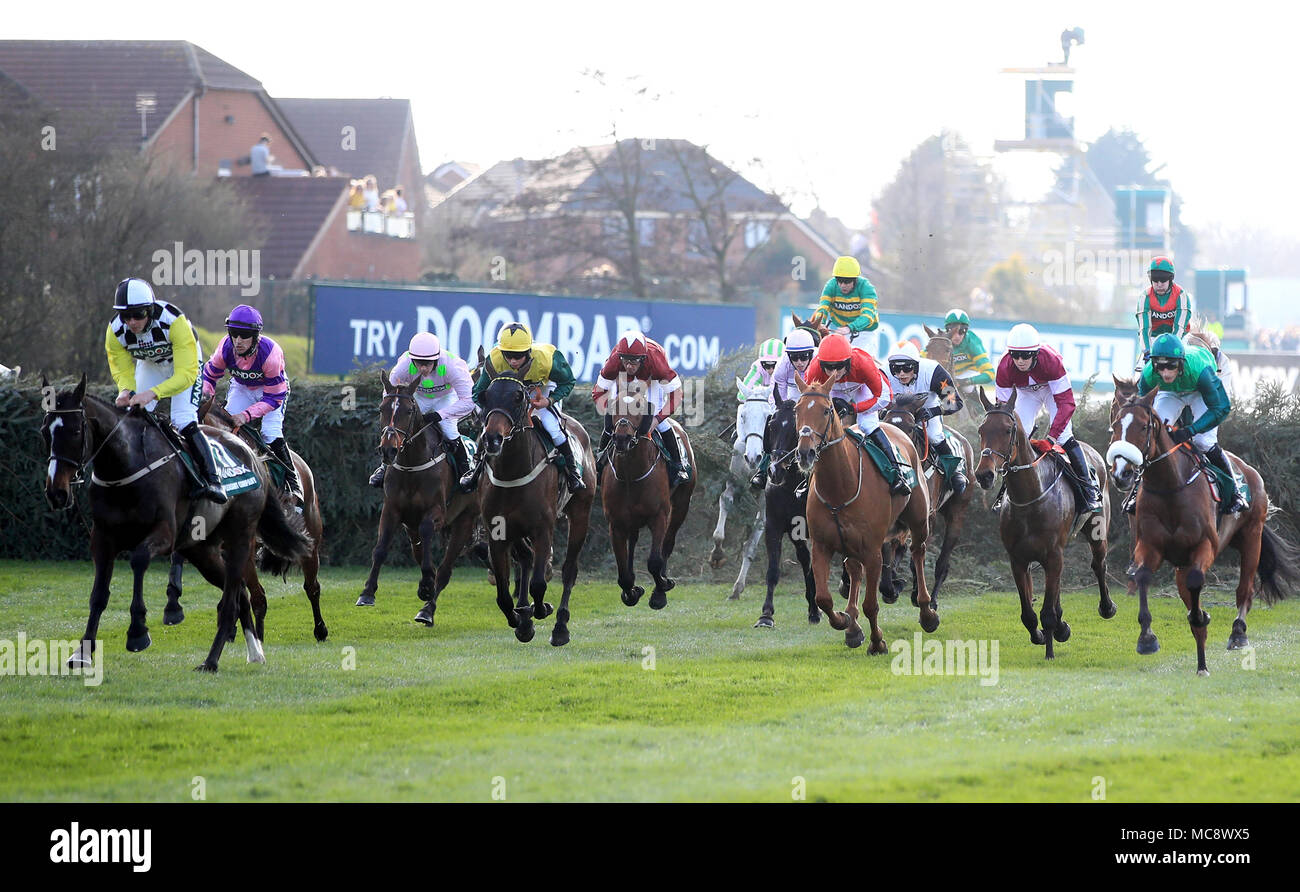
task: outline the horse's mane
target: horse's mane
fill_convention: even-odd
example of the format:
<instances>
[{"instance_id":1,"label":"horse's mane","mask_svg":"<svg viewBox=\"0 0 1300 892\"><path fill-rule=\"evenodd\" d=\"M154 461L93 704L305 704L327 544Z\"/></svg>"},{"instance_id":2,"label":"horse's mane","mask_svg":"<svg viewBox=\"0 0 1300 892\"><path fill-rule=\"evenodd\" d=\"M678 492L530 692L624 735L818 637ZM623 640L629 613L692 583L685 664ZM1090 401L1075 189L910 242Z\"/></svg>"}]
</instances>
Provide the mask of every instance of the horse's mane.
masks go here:
<instances>
[{"instance_id":1,"label":"horse's mane","mask_svg":"<svg viewBox=\"0 0 1300 892\"><path fill-rule=\"evenodd\" d=\"M915 414L914 410L920 407L928 398L929 393L919 393L917 394L911 394L900 397L894 400L893 405L889 408Z\"/></svg>"},{"instance_id":2,"label":"horse's mane","mask_svg":"<svg viewBox=\"0 0 1300 892\"><path fill-rule=\"evenodd\" d=\"M1203 314L1196 314L1191 321L1188 334L1196 337L1211 347L1216 349L1221 346L1220 340L1216 334L1208 329L1208 320Z\"/></svg>"}]
</instances>

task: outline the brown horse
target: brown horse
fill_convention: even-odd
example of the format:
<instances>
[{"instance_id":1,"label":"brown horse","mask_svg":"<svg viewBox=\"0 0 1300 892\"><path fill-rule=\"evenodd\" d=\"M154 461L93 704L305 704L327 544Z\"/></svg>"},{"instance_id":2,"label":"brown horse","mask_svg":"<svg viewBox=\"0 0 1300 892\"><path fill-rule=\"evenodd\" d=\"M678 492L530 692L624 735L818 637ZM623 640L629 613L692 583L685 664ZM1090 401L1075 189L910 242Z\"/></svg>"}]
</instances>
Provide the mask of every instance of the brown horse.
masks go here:
<instances>
[{"instance_id":1,"label":"brown horse","mask_svg":"<svg viewBox=\"0 0 1300 892\"><path fill-rule=\"evenodd\" d=\"M923 324L928 340L922 351L922 356L934 360L939 363L961 387L960 381L955 376L953 364L953 344L951 339L940 330L933 329ZM979 421L981 417L976 409L977 401L973 399L964 399L964 407L967 417L975 421ZM976 385L967 385L967 391L973 391Z\"/></svg>"},{"instance_id":2,"label":"brown horse","mask_svg":"<svg viewBox=\"0 0 1300 892\"><path fill-rule=\"evenodd\" d=\"M433 627L438 595L450 581L453 566L473 534L475 497L454 493L455 477L443 447L444 441L439 424L426 422L414 396L419 380L404 386L393 386L384 372L379 373L385 392L380 404L381 435L379 449L389 469L384 481L384 499L370 573L355 606L373 606L381 567L399 523L405 528L414 558L421 567L421 579L416 593L424 603L414 620ZM434 568L434 534L441 534L444 547L440 563Z\"/></svg>"},{"instance_id":3,"label":"brown horse","mask_svg":"<svg viewBox=\"0 0 1300 892\"><path fill-rule=\"evenodd\" d=\"M944 539L936 561L935 581L930 593L932 605L937 609L937 593L949 574L951 553L960 539L968 509L975 490L968 485L960 496L954 496L938 466L932 459L930 446L924 425L916 424L915 413L923 407L929 394L918 394L896 399L882 414L882 419L908 434L922 459L929 493L932 533L935 515L943 517L945 522ZM902 583L895 568L905 546L902 541L887 546L880 586L882 599L887 603L895 603L901 591ZM975 465L972 448L965 437L950 428L949 433L957 441L958 453L965 462L965 467L972 472ZM950 385L945 385L941 402L951 408L956 406L956 390ZM915 606L917 597L916 580L913 578L912 601Z\"/></svg>"},{"instance_id":4,"label":"brown horse","mask_svg":"<svg viewBox=\"0 0 1300 892\"><path fill-rule=\"evenodd\" d=\"M181 462L179 448L157 420L134 408L127 411L87 394L84 374L76 389L54 395L54 406L48 410L40 431L51 455L44 493L51 506L58 510L72 505L72 489L79 471L93 464L89 496L93 518L91 549L95 570L88 620L81 645L68 661L69 666L91 666L100 617L108 604L114 559L120 550L130 550L134 584L126 649L137 653L150 646L143 592L144 576L152 557L180 550L222 594L217 611L217 631L207 658L196 669L215 672L224 646L234 635L236 617L245 632L249 662L266 662L241 577L259 536L265 548L263 570L273 570L301 560L313 549L300 517L284 509L263 466L239 438L209 427L203 431L209 442L221 445L230 457L252 471L257 486L231 494L224 505L190 499L190 479Z\"/></svg>"},{"instance_id":5,"label":"brown horse","mask_svg":"<svg viewBox=\"0 0 1300 892\"><path fill-rule=\"evenodd\" d=\"M649 602L651 609L661 609L667 605L667 593L676 584L667 574L667 565L675 546L676 536L687 515L697 476L693 449L683 429L675 420L668 420L681 444L681 457L692 469L691 478L672 486L668 465L651 435L637 433L647 422L642 421L653 409L642 390L631 391L638 383L627 388L617 387L606 395L597 408L615 417L610 457L602 475L602 505L608 521L611 541L617 565L621 599L626 606L634 606L644 594L643 587L635 585L635 549L641 527L648 527L652 536L647 566L655 584Z\"/></svg>"},{"instance_id":6,"label":"brown horse","mask_svg":"<svg viewBox=\"0 0 1300 892\"><path fill-rule=\"evenodd\" d=\"M569 599L577 576L577 559L587 537L595 485L594 460L587 433L574 418L559 414L566 436L574 441L572 452L581 464L585 489L572 494L561 490L563 473L549 460L550 455L533 428L529 406L535 386L504 372L493 379L480 396L484 429L479 442L487 466L477 491L482 522L488 533L492 569L497 591L497 604L520 642L529 642L535 635L534 620L548 617L554 609L544 598L557 518L569 517L567 553L562 569L563 594L549 642L555 647L569 643ZM509 589L509 570L512 556L518 568L513 606Z\"/></svg>"},{"instance_id":7,"label":"brown horse","mask_svg":"<svg viewBox=\"0 0 1300 892\"><path fill-rule=\"evenodd\" d=\"M1119 410L1112 426L1112 441L1107 455L1114 481L1122 489L1132 485L1140 472L1136 508L1136 579L1140 598L1138 654L1152 654L1160 648L1153 632L1146 598L1154 573L1165 560L1176 566L1176 585L1188 611L1189 625L1197 645L1197 675L1208 675L1204 651L1209 615L1201 609L1200 596L1207 570L1224 547L1230 545L1240 552L1240 574L1236 594L1237 615L1228 642L1229 649L1249 646L1245 621L1253 599L1257 573L1265 604L1281 599L1300 581L1300 552L1265 525L1271 509L1262 478L1256 470L1235 455L1225 452L1234 469L1246 479L1252 497L1249 511L1218 518L1208 482L1191 448L1173 444L1166 427L1153 408L1158 389L1142 398L1130 398Z\"/></svg>"},{"instance_id":8,"label":"brown horse","mask_svg":"<svg viewBox=\"0 0 1300 892\"><path fill-rule=\"evenodd\" d=\"M820 384L808 384L798 374L795 379L800 392L795 408L798 431L798 465L810 477L806 513L818 607L825 613L832 628L845 631L845 645L855 649L866 639L858 620L858 598L861 591L871 631L871 655L888 651L878 623L877 590L885 541L891 537L911 536L912 568L917 580L920 626L929 633L939 626L939 616L932 607L924 576L924 555L929 532L929 494L925 486L916 485L908 495L891 496L888 483L863 450L848 438L833 407L829 393L839 374ZM847 614L835 611L829 588L829 568L832 552L844 554L849 575L849 600ZM884 432L917 474L917 481L923 479L920 457L907 435L888 424Z\"/></svg>"},{"instance_id":9,"label":"brown horse","mask_svg":"<svg viewBox=\"0 0 1300 892\"><path fill-rule=\"evenodd\" d=\"M1021 618L1034 644L1046 644L1046 659L1054 658L1053 640L1064 643L1071 635L1070 625L1061 618L1060 583L1066 547L1077 519L1081 522L1076 534L1089 543L1093 555L1091 566L1100 588L1099 615L1108 620L1117 612L1106 582L1107 537L1110 515L1109 491L1101 486L1103 513L1080 515L1076 510L1074 491L1062 482L1065 473L1060 463L1043 460L1050 452L1036 457L1015 411L1017 392L1005 403L990 403L980 387L978 396L987 413L979 429L981 456L975 476L980 486L988 491L998 474L1004 477L1008 500L1000 514L999 531L1010 560L1021 603ZM1045 571L1045 592L1041 612L1042 632L1033 612L1033 582L1029 567L1037 562ZM1080 443L1087 460L1102 481L1106 469L1099 454L1087 444Z\"/></svg>"}]
</instances>

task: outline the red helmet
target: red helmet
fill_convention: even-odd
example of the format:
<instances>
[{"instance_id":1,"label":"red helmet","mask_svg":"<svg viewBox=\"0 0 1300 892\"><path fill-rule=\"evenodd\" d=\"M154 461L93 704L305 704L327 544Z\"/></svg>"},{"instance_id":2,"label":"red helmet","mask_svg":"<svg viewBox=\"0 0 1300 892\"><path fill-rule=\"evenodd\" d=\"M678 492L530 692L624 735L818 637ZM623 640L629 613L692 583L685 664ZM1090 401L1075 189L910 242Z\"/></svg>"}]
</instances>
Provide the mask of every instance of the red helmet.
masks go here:
<instances>
[{"instance_id":1,"label":"red helmet","mask_svg":"<svg viewBox=\"0 0 1300 892\"><path fill-rule=\"evenodd\" d=\"M844 336L837 334L831 334L822 339L818 350L817 357L820 364L846 362L851 358L851 347L848 340Z\"/></svg>"},{"instance_id":2,"label":"red helmet","mask_svg":"<svg viewBox=\"0 0 1300 892\"><path fill-rule=\"evenodd\" d=\"M640 331L629 330L623 333L615 348L615 354L620 357L645 357L649 354L645 337Z\"/></svg>"}]
</instances>

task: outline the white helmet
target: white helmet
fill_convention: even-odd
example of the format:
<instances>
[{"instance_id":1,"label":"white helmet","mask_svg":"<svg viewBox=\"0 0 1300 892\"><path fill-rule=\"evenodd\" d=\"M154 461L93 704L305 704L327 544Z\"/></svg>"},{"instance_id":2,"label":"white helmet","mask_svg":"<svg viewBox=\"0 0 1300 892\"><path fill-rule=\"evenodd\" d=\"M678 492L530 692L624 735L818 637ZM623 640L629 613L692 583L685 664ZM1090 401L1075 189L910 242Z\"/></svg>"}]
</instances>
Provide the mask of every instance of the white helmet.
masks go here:
<instances>
[{"instance_id":1,"label":"white helmet","mask_svg":"<svg viewBox=\"0 0 1300 892\"><path fill-rule=\"evenodd\" d=\"M815 349L816 345L812 333L804 328L795 328L785 338L785 348L786 352L806 350L810 351Z\"/></svg>"},{"instance_id":2,"label":"white helmet","mask_svg":"<svg viewBox=\"0 0 1300 892\"><path fill-rule=\"evenodd\" d=\"M440 344L438 338L432 332L422 331L414 335L409 344L408 352L411 359L428 360L437 360L440 355Z\"/></svg>"},{"instance_id":3,"label":"white helmet","mask_svg":"<svg viewBox=\"0 0 1300 892\"><path fill-rule=\"evenodd\" d=\"M147 281L137 278L128 278L121 281L116 287L114 309L119 311L141 307L152 308L156 301L153 289Z\"/></svg>"},{"instance_id":4,"label":"white helmet","mask_svg":"<svg viewBox=\"0 0 1300 892\"><path fill-rule=\"evenodd\" d=\"M909 340L905 340L899 342L888 355L885 360L889 363L897 361L905 361L915 363L919 368L920 355L919 351L913 342Z\"/></svg>"},{"instance_id":5,"label":"white helmet","mask_svg":"<svg viewBox=\"0 0 1300 892\"><path fill-rule=\"evenodd\" d=\"M1039 334L1035 327L1027 323L1019 323L1012 328L1008 336L1006 347L1006 351L1036 351L1040 349L1041 343Z\"/></svg>"}]
</instances>

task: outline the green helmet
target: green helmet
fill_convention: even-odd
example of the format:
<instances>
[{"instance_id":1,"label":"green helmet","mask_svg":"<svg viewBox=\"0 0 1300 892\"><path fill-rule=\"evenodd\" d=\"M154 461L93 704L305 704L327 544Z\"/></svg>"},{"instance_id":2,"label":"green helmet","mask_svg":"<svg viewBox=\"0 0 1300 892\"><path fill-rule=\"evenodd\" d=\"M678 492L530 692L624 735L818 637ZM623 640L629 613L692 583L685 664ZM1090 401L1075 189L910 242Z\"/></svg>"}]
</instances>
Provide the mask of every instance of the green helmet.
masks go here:
<instances>
[{"instance_id":1,"label":"green helmet","mask_svg":"<svg viewBox=\"0 0 1300 892\"><path fill-rule=\"evenodd\" d=\"M1176 273L1173 264L1167 257L1161 256L1155 256L1151 261L1148 271L1148 274L1159 271L1167 272L1172 276Z\"/></svg>"},{"instance_id":2,"label":"green helmet","mask_svg":"<svg viewBox=\"0 0 1300 892\"><path fill-rule=\"evenodd\" d=\"M784 353L785 347L783 341L778 338L770 338L760 345L758 357L760 362L767 362L779 360Z\"/></svg>"},{"instance_id":3,"label":"green helmet","mask_svg":"<svg viewBox=\"0 0 1300 892\"><path fill-rule=\"evenodd\" d=\"M1150 347L1150 356L1152 360L1160 358L1184 361L1186 356L1186 350L1183 342L1178 336L1172 333L1164 333L1157 337Z\"/></svg>"},{"instance_id":4,"label":"green helmet","mask_svg":"<svg viewBox=\"0 0 1300 892\"><path fill-rule=\"evenodd\" d=\"M967 313L963 309L955 308L949 311L945 317L944 324L945 328L955 325L961 325L970 326L970 319Z\"/></svg>"}]
</instances>

